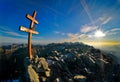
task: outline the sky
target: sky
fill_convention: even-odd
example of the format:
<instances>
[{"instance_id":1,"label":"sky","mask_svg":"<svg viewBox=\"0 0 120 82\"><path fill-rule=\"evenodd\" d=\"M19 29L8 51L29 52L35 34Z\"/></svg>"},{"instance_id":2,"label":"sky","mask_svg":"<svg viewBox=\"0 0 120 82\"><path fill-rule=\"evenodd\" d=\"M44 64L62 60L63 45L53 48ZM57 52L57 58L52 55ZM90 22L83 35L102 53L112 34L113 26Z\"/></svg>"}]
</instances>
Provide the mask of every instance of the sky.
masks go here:
<instances>
[{"instance_id":1,"label":"sky","mask_svg":"<svg viewBox=\"0 0 120 82\"><path fill-rule=\"evenodd\" d=\"M35 20L36 19L39 23L37 26L35 23L35 31L39 32L38 36L33 34L33 36L32 40L33 44L46 44L50 43L73 42L82 42L87 44L96 45L103 45L101 44L108 45L115 45L120 44L120 0L1 0L0 5L0 44L15 43L27 43L27 41L28 33L23 32L19 30L19 26L23 26L27 28L29 28L30 24L30 20L29 20L25 17L27 13L28 14L32 15L35 9L37 13Z\"/></svg>"}]
</instances>

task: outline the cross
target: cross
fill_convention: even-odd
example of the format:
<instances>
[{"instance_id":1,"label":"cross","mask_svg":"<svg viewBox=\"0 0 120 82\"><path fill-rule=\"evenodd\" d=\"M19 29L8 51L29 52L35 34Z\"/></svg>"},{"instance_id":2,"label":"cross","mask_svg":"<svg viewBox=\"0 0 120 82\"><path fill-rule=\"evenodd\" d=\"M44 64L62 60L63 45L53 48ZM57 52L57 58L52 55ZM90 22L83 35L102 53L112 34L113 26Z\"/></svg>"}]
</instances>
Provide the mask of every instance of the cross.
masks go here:
<instances>
[{"instance_id":1,"label":"cross","mask_svg":"<svg viewBox=\"0 0 120 82\"><path fill-rule=\"evenodd\" d=\"M32 58L32 34L38 34L38 32L34 31L34 23L37 24L39 23L37 22L39 21L35 20L36 15L36 11L34 11L33 16L31 16L28 14L26 15L26 19L27 18L31 21L29 29L22 26L21 25L19 29L24 32L28 32L29 33L28 36L28 46L29 56L31 60Z\"/></svg>"}]
</instances>

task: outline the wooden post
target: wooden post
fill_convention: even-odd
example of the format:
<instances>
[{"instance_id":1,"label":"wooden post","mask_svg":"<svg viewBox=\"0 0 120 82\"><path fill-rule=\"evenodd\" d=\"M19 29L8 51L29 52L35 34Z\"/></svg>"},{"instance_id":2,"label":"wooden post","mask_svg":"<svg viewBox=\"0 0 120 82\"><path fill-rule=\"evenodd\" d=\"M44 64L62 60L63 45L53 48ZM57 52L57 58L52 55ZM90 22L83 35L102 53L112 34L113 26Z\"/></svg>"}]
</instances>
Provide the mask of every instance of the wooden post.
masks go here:
<instances>
[{"instance_id":1,"label":"wooden post","mask_svg":"<svg viewBox=\"0 0 120 82\"><path fill-rule=\"evenodd\" d=\"M36 11L34 11L33 16L31 16L28 14L26 15L26 19L27 18L31 21L30 26L30 28L29 29L22 26L20 26L20 30L24 32L28 32L29 33L28 36L28 46L29 56L31 60L32 58L32 34L38 34L38 32L34 31L34 23L37 24L39 23L37 22L39 21L35 20L36 15Z\"/></svg>"}]
</instances>

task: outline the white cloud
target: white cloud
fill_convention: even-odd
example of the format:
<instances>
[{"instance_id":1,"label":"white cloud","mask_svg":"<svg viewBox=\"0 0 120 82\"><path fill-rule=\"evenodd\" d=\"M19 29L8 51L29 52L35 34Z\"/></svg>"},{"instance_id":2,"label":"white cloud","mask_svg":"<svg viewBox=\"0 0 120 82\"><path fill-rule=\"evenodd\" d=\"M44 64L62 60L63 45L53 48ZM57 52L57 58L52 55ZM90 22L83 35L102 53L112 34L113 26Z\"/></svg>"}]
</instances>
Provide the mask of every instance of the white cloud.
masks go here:
<instances>
[{"instance_id":1,"label":"white cloud","mask_svg":"<svg viewBox=\"0 0 120 82\"><path fill-rule=\"evenodd\" d=\"M55 34L59 34L61 32L57 31L54 31Z\"/></svg>"},{"instance_id":2,"label":"white cloud","mask_svg":"<svg viewBox=\"0 0 120 82\"><path fill-rule=\"evenodd\" d=\"M1 38L0 43L17 43L15 42L20 43L27 43L27 38L25 39L20 38L16 38L10 37L0 36L0 40Z\"/></svg>"},{"instance_id":3,"label":"white cloud","mask_svg":"<svg viewBox=\"0 0 120 82\"><path fill-rule=\"evenodd\" d=\"M6 27L8 26L0 26L0 34L1 32L0 41L0 45L3 43L27 43L27 39L28 35L23 35L13 31L10 29ZM35 39L31 42L36 43L41 43L40 40L41 39L43 39L43 37L39 36L34 36L33 39ZM12 36L10 37L4 36L4 34L7 34ZM17 36L18 38L13 37L13 36ZM42 41L42 43L45 43L45 41ZM22 38L19 38L20 37Z\"/></svg>"},{"instance_id":4,"label":"white cloud","mask_svg":"<svg viewBox=\"0 0 120 82\"><path fill-rule=\"evenodd\" d=\"M99 21L100 20L102 25L107 24L112 18L113 17L109 17L103 16L104 17L99 17Z\"/></svg>"},{"instance_id":5,"label":"white cloud","mask_svg":"<svg viewBox=\"0 0 120 82\"><path fill-rule=\"evenodd\" d=\"M83 39L90 37L89 36L85 34L82 34L78 36L80 37L78 38Z\"/></svg>"},{"instance_id":6,"label":"white cloud","mask_svg":"<svg viewBox=\"0 0 120 82\"><path fill-rule=\"evenodd\" d=\"M80 31L83 33L85 33L93 31L97 29L99 27L97 26L88 26L86 25L82 27Z\"/></svg>"},{"instance_id":7,"label":"white cloud","mask_svg":"<svg viewBox=\"0 0 120 82\"><path fill-rule=\"evenodd\" d=\"M61 35L65 35L65 33L61 33Z\"/></svg>"},{"instance_id":8,"label":"white cloud","mask_svg":"<svg viewBox=\"0 0 120 82\"><path fill-rule=\"evenodd\" d=\"M107 35L114 35L118 33L117 31L120 31L120 28L114 28L112 29L111 29L105 32Z\"/></svg>"},{"instance_id":9,"label":"white cloud","mask_svg":"<svg viewBox=\"0 0 120 82\"><path fill-rule=\"evenodd\" d=\"M117 34L117 32L108 32L107 35L110 35L108 36L113 35Z\"/></svg>"},{"instance_id":10,"label":"white cloud","mask_svg":"<svg viewBox=\"0 0 120 82\"><path fill-rule=\"evenodd\" d=\"M94 22L90 12L89 13L89 8L85 0L80 0L81 4L83 7L89 18L92 24L94 25Z\"/></svg>"},{"instance_id":11,"label":"white cloud","mask_svg":"<svg viewBox=\"0 0 120 82\"><path fill-rule=\"evenodd\" d=\"M112 16L104 15L97 18L98 19L92 20L94 21L89 24L91 26L92 25L93 26L97 26L106 24L112 20L114 18ZM93 25L93 23L94 23L94 24Z\"/></svg>"},{"instance_id":12,"label":"white cloud","mask_svg":"<svg viewBox=\"0 0 120 82\"><path fill-rule=\"evenodd\" d=\"M89 35L83 34L76 34L78 35L71 33L66 34L68 35L70 41L74 41L80 39L84 39L89 38Z\"/></svg>"},{"instance_id":13,"label":"white cloud","mask_svg":"<svg viewBox=\"0 0 120 82\"><path fill-rule=\"evenodd\" d=\"M109 31L120 31L120 28L114 28Z\"/></svg>"},{"instance_id":14,"label":"white cloud","mask_svg":"<svg viewBox=\"0 0 120 82\"><path fill-rule=\"evenodd\" d=\"M34 36L33 39L43 39L43 37L39 36Z\"/></svg>"},{"instance_id":15,"label":"white cloud","mask_svg":"<svg viewBox=\"0 0 120 82\"><path fill-rule=\"evenodd\" d=\"M5 31L12 31L6 26L0 26L0 30Z\"/></svg>"},{"instance_id":16,"label":"white cloud","mask_svg":"<svg viewBox=\"0 0 120 82\"><path fill-rule=\"evenodd\" d=\"M69 33L67 34L69 38L75 39L79 38L77 37L79 36L72 33Z\"/></svg>"},{"instance_id":17,"label":"white cloud","mask_svg":"<svg viewBox=\"0 0 120 82\"><path fill-rule=\"evenodd\" d=\"M79 35L79 33L74 34L77 35Z\"/></svg>"},{"instance_id":18,"label":"white cloud","mask_svg":"<svg viewBox=\"0 0 120 82\"><path fill-rule=\"evenodd\" d=\"M65 35L67 34L62 32L56 31L54 31L55 34Z\"/></svg>"},{"instance_id":19,"label":"white cloud","mask_svg":"<svg viewBox=\"0 0 120 82\"><path fill-rule=\"evenodd\" d=\"M0 36L1 41L0 39L0 45L2 45L2 43L27 43L28 41L26 37L26 39L20 38L16 38L3 36ZM42 40L43 41L37 40L33 40L32 42L33 44L37 44L42 43L40 44L45 44L46 42Z\"/></svg>"},{"instance_id":20,"label":"white cloud","mask_svg":"<svg viewBox=\"0 0 120 82\"><path fill-rule=\"evenodd\" d=\"M27 36L26 35L22 35L15 32L9 31L10 32L6 31L1 31L0 29L0 32L2 32L6 34L14 36L25 37L26 39Z\"/></svg>"},{"instance_id":21,"label":"white cloud","mask_svg":"<svg viewBox=\"0 0 120 82\"><path fill-rule=\"evenodd\" d=\"M7 28L7 26L0 26L0 31L1 33L10 35L14 36L25 37L26 39L27 36L26 35L22 35L11 30L12 29Z\"/></svg>"}]
</instances>

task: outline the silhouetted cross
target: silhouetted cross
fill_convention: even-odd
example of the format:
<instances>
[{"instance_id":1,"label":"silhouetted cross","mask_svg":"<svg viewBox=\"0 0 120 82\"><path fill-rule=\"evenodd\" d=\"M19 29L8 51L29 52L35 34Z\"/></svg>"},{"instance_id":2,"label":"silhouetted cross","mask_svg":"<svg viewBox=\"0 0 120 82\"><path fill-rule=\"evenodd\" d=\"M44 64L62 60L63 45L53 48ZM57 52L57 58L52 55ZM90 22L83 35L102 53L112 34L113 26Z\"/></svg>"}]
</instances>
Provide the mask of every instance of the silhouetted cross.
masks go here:
<instances>
[{"instance_id":1,"label":"silhouetted cross","mask_svg":"<svg viewBox=\"0 0 120 82\"><path fill-rule=\"evenodd\" d=\"M34 11L33 16L31 16L28 14L26 15L26 19L27 18L31 21L30 26L30 28L29 29L22 26L21 25L19 29L24 32L28 32L29 33L28 36L28 48L30 59L32 59L32 34L38 34L38 32L34 31L34 23L37 24L39 23L37 22L39 21L35 20L36 15L36 11Z\"/></svg>"}]
</instances>

